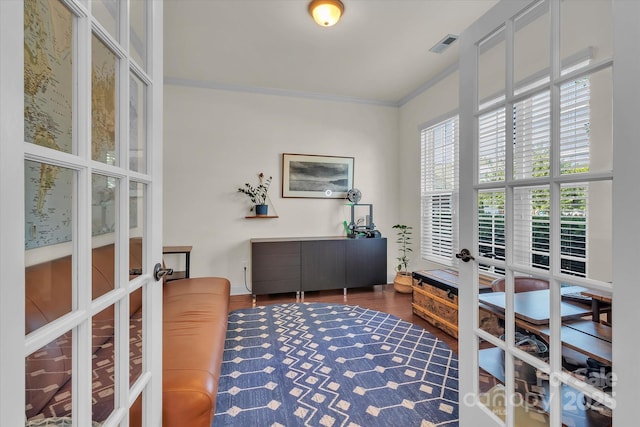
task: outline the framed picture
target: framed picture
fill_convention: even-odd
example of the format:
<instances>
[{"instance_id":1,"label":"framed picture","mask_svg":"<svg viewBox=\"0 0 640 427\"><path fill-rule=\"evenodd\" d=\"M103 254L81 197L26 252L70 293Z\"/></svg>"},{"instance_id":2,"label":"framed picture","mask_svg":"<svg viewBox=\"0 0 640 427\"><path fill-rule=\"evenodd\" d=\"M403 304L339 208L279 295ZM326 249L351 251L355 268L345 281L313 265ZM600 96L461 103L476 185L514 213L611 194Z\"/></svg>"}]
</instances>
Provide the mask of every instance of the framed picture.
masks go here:
<instances>
[{"instance_id":1,"label":"framed picture","mask_svg":"<svg viewBox=\"0 0 640 427\"><path fill-rule=\"evenodd\" d=\"M354 162L354 157L343 157L284 153L282 161L282 197L297 198L345 198L349 189L353 188Z\"/></svg>"}]
</instances>

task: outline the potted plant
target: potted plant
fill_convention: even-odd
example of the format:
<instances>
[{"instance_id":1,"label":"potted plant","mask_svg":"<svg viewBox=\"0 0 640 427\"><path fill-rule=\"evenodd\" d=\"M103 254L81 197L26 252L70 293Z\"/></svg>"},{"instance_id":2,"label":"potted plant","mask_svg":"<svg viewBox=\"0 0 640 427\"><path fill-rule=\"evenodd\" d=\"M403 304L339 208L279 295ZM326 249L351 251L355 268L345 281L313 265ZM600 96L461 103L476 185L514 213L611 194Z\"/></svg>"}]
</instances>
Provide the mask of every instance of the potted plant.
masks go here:
<instances>
[{"instance_id":1,"label":"potted plant","mask_svg":"<svg viewBox=\"0 0 640 427\"><path fill-rule=\"evenodd\" d=\"M243 187L238 188L238 192L245 194L249 197L254 206L250 207L253 212L255 205L255 211L257 216L266 216L268 213L268 206L266 202L268 190L272 180L272 175L265 179L264 173L260 172L258 175L259 180L259 184L255 187L248 183L245 183Z\"/></svg>"},{"instance_id":2,"label":"potted plant","mask_svg":"<svg viewBox=\"0 0 640 427\"><path fill-rule=\"evenodd\" d=\"M396 242L399 246L399 256L395 259L399 262L396 268L396 276L394 280L394 289L401 293L412 293L412 277L411 272L408 271L409 257L409 253L413 251L410 246L411 242L412 227L401 224L395 224L392 228L397 229L397 238Z\"/></svg>"}]
</instances>

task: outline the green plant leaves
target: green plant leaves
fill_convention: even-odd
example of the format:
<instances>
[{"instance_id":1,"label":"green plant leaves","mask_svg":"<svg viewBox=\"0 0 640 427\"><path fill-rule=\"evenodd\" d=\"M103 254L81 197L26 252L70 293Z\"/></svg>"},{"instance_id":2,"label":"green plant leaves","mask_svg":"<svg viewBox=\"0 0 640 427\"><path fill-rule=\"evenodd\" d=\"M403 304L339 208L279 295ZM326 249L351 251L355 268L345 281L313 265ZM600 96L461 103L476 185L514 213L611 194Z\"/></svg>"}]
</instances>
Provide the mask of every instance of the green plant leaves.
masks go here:
<instances>
[{"instance_id":1,"label":"green plant leaves","mask_svg":"<svg viewBox=\"0 0 640 427\"><path fill-rule=\"evenodd\" d=\"M412 227L402 224L396 224L391 228L397 229L397 238L396 242L399 246L399 255L396 259L399 263L396 269L397 272L401 272L408 275L408 265L410 261L408 254L412 252L411 243L411 234Z\"/></svg>"},{"instance_id":2,"label":"green plant leaves","mask_svg":"<svg viewBox=\"0 0 640 427\"><path fill-rule=\"evenodd\" d=\"M264 175L261 172L259 175L260 181L259 185L255 187L248 183L244 183L244 187L240 187L237 191L246 195L250 198L251 202L255 205L259 205L266 204L267 193L272 180L272 176L269 176L263 184L262 179Z\"/></svg>"}]
</instances>

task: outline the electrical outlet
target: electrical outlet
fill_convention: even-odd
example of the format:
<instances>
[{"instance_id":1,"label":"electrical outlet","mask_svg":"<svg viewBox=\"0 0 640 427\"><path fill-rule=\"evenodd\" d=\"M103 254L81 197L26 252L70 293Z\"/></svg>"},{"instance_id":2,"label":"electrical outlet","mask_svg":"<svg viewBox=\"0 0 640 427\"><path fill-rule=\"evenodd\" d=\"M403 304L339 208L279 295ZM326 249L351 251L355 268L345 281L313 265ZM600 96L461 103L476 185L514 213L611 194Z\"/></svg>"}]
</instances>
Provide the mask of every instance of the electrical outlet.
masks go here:
<instances>
[{"instance_id":1,"label":"electrical outlet","mask_svg":"<svg viewBox=\"0 0 640 427\"><path fill-rule=\"evenodd\" d=\"M247 260L243 260L242 263L243 270L247 270L248 268L248 262Z\"/></svg>"}]
</instances>

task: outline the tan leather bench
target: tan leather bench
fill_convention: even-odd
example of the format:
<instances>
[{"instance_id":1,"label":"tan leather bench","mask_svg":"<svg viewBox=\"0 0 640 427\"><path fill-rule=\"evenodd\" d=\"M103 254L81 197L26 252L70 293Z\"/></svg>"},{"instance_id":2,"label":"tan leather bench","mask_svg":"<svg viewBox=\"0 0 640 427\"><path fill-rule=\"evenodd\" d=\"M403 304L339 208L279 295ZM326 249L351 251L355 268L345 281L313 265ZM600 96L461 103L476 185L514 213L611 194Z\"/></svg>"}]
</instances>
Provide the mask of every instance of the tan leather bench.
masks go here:
<instances>
[{"instance_id":1,"label":"tan leather bench","mask_svg":"<svg viewBox=\"0 0 640 427\"><path fill-rule=\"evenodd\" d=\"M230 291L229 281L223 278L208 277L184 279L168 282L163 289L163 426L210 427L212 423L226 333ZM70 331L26 358L26 418L31 419L62 417L69 416L71 411L71 360L72 354ZM72 259L68 256L28 267L25 272L26 334L33 331L71 311L72 291ZM113 338L114 312L113 308L104 310L93 318L93 366L106 375L113 369ZM108 245L92 250L92 298L105 294L114 288L114 246ZM130 374L134 378L140 373L142 329L142 294L139 289L130 296L130 330L132 358ZM104 389L93 389L93 419L99 422L104 421L113 410L113 381L106 380ZM140 239L130 239L130 269L140 269L142 248ZM130 425L141 425L140 398L130 411Z\"/></svg>"}]
</instances>

